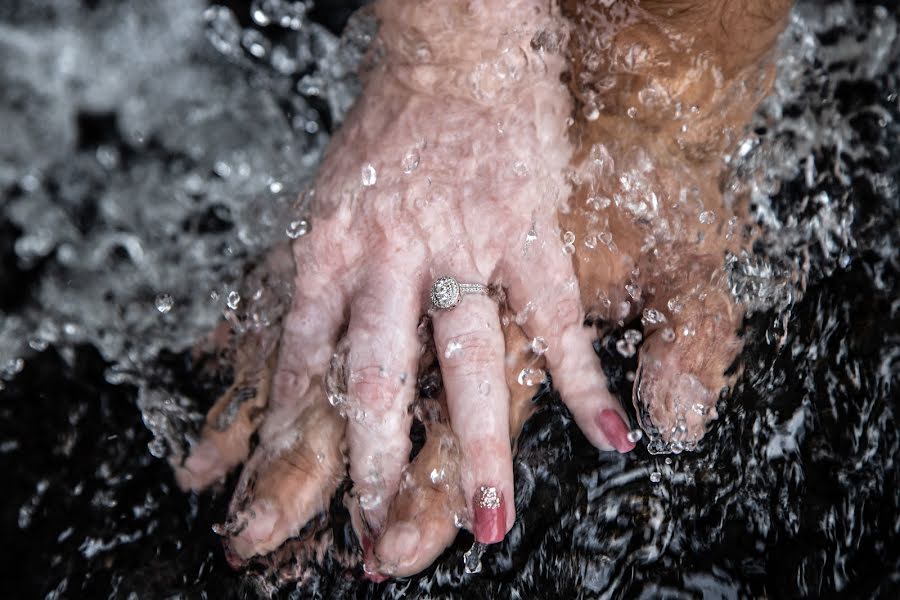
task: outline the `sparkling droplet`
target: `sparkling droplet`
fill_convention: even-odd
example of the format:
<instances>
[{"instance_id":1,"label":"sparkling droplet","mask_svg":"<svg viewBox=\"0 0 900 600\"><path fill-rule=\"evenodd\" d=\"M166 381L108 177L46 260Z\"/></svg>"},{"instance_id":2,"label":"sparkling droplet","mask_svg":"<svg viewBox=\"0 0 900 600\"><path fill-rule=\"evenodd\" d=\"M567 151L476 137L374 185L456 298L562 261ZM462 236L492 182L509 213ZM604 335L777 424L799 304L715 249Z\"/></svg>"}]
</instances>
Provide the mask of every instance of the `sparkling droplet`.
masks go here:
<instances>
[{"instance_id":1,"label":"sparkling droplet","mask_svg":"<svg viewBox=\"0 0 900 600\"><path fill-rule=\"evenodd\" d=\"M700 223L705 224L711 224L715 222L716 216L714 212L710 211L704 211L700 213L699 218Z\"/></svg>"},{"instance_id":2,"label":"sparkling droplet","mask_svg":"<svg viewBox=\"0 0 900 600\"><path fill-rule=\"evenodd\" d=\"M585 105L583 111L584 116L586 120L590 121L594 121L598 119L600 115L600 112L596 106L591 104L592 105Z\"/></svg>"},{"instance_id":3,"label":"sparkling droplet","mask_svg":"<svg viewBox=\"0 0 900 600\"><path fill-rule=\"evenodd\" d=\"M433 484L437 485L441 483L445 478L445 472L443 468L439 469L435 468L430 472L430 478Z\"/></svg>"},{"instance_id":4,"label":"sparkling droplet","mask_svg":"<svg viewBox=\"0 0 900 600\"><path fill-rule=\"evenodd\" d=\"M643 321L645 325L660 324L666 322L666 318L659 310L655 309L644 309L643 314Z\"/></svg>"},{"instance_id":5,"label":"sparkling droplet","mask_svg":"<svg viewBox=\"0 0 900 600\"><path fill-rule=\"evenodd\" d=\"M641 297L641 289L638 285L634 284L626 284L625 289L631 298L638 301Z\"/></svg>"},{"instance_id":6,"label":"sparkling droplet","mask_svg":"<svg viewBox=\"0 0 900 600\"><path fill-rule=\"evenodd\" d=\"M539 356L544 354L549 350L549 345L543 337L535 337L531 342L530 347L531 351L535 354Z\"/></svg>"},{"instance_id":7,"label":"sparkling droplet","mask_svg":"<svg viewBox=\"0 0 900 600\"><path fill-rule=\"evenodd\" d=\"M305 235L309 232L309 222L305 219L301 219L299 220L291 221L286 230L287 236L291 239L297 239Z\"/></svg>"},{"instance_id":8,"label":"sparkling droplet","mask_svg":"<svg viewBox=\"0 0 900 600\"><path fill-rule=\"evenodd\" d=\"M661 480L661 475L659 472L655 471L650 474L650 481L654 483L659 483Z\"/></svg>"},{"instance_id":9,"label":"sparkling droplet","mask_svg":"<svg viewBox=\"0 0 900 600\"><path fill-rule=\"evenodd\" d=\"M562 248L564 254L570 255L574 254L576 250L574 244L564 244Z\"/></svg>"},{"instance_id":10,"label":"sparkling droplet","mask_svg":"<svg viewBox=\"0 0 900 600\"><path fill-rule=\"evenodd\" d=\"M563 236L563 240L564 244L569 245L574 244L576 237L574 233L570 231L566 231Z\"/></svg>"},{"instance_id":11,"label":"sparkling droplet","mask_svg":"<svg viewBox=\"0 0 900 600\"><path fill-rule=\"evenodd\" d=\"M674 462L673 461L671 457L666 457L664 462L665 462L666 465L670 465Z\"/></svg>"},{"instance_id":12,"label":"sparkling droplet","mask_svg":"<svg viewBox=\"0 0 900 600\"><path fill-rule=\"evenodd\" d=\"M707 406L701 403L694 403L692 406L692 411L699 415L704 416L709 412Z\"/></svg>"},{"instance_id":13,"label":"sparkling droplet","mask_svg":"<svg viewBox=\"0 0 900 600\"><path fill-rule=\"evenodd\" d=\"M269 189L271 193L276 194L280 193L284 187L282 182L276 181L272 181L269 185Z\"/></svg>"},{"instance_id":14,"label":"sparkling droplet","mask_svg":"<svg viewBox=\"0 0 900 600\"><path fill-rule=\"evenodd\" d=\"M413 148L404 155L401 165L404 173L409 174L416 170L418 168L420 159L418 151Z\"/></svg>"},{"instance_id":15,"label":"sparkling droplet","mask_svg":"<svg viewBox=\"0 0 900 600\"><path fill-rule=\"evenodd\" d=\"M377 174L376 170L372 164L366 164L361 171L361 178L363 186L369 187L375 185L377 178Z\"/></svg>"},{"instance_id":16,"label":"sparkling droplet","mask_svg":"<svg viewBox=\"0 0 900 600\"><path fill-rule=\"evenodd\" d=\"M642 338L642 334L638 330L632 329L627 329L623 334L624 339L629 343L635 345L641 342Z\"/></svg>"},{"instance_id":17,"label":"sparkling droplet","mask_svg":"<svg viewBox=\"0 0 900 600\"><path fill-rule=\"evenodd\" d=\"M489 382L485 380L480 383L479 388L479 393L483 396L489 395L491 390L491 386Z\"/></svg>"},{"instance_id":18,"label":"sparkling droplet","mask_svg":"<svg viewBox=\"0 0 900 600\"><path fill-rule=\"evenodd\" d=\"M686 323L682 329L682 336L686 337L695 335L696 331L694 325L690 323Z\"/></svg>"},{"instance_id":19,"label":"sparkling droplet","mask_svg":"<svg viewBox=\"0 0 900 600\"><path fill-rule=\"evenodd\" d=\"M236 291L232 291L227 295L226 302L227 306L232 310L236 310L241 300L240 294Z\"/></svg>"},{"instance_id":20,"label":"sparkling droplet","mask_svg":"<svg viewBox=\"0 0 900 600\"><path fill-rule=\"evenodd\" d=\"M678 314L683 310L684 306L683 302L676 297L675 297L668 300L667 304L668 310L674 314Z\"/></svg>"},{"instance_id":21,"label":"sparkling droplet","mask_svg":"<svg viewBox=\"0 0 900 600\"><path fill-rule=\"evenodd\" d=\"M632 119L636 118L637 111L636 107L633 106L628 108L626 112L628 117Z\"/></svg>"},{"instance_id":22,"label":"sparkling droplet","mask_svg":"<svg viewBox=\"0 0 900 600\"><path fill-rule=\"evenodd\" d=\"M543 382L545 378L545 374L542 369L531 367L524 367L517 376L517 382L521 385L529 387L537 385Z\"/></svg>"},{"instance_id":23,"label":"sparkling droplet","mask_svg":"<svg viewBox=\"0 0 900 600\"><path fill-rule=\"evenodd\" d=\"M673 342L676 336L674 330L670 328L665 328L660 334L663 341L668 342Z\"/></svg>"},{"instance_id":24,"label":"sparkling droplet","mask_svg":"<svg viewBox=\"0 0 900 600\"><path fill-rule=\"evenodd\" d=\"M461 342L452 341L448 343L444 354L446 358L450 358L461 352L462 346Z\"/></svg>"},{"instance_id":25,"label":"sparkling droplet","mask_svg":"<svg viewBox=\"0 0 900 600\"><path fill-rule=\"evenodd\" d=\"M584 244L588 249L592 249L596 248L597 244L597 237L593 234L587 234L584 239Z\"/></svg>"},{"instance_id":26,"label":"sparkling droplet","mask_svg":"<svg viewBox=\"0 0 900 600\"><path fill-rule=\"evenodd\" d=\"M632 443L637 443L642 439L643 435L643 431L639 429L635 429L628 432L627 437L628 441Z\"/></svg>"},{"instance_id":27,"label":"sparkling droplet","mask_svg":"<svg viewBox=\"0 0 900 600\"><path fill-rule=\"evenodd\" d=\"M155 301L156 308L160 313L165 314L169 312L174 305L174 299L170 294L166 293L161 293L156 296Z\"/></svg>"},{"instance_id":28,"label":"sparkling droplet","mask_svg":"<svg viewBox=\"0 0 900 600\"><path fill-rule=\"evenodd\" d=\"M513 166L513 171L517 177L523 177L527 176L528 172L528 168L527 164L521 161L517 161Z\"/></svg>"}]
</instances>

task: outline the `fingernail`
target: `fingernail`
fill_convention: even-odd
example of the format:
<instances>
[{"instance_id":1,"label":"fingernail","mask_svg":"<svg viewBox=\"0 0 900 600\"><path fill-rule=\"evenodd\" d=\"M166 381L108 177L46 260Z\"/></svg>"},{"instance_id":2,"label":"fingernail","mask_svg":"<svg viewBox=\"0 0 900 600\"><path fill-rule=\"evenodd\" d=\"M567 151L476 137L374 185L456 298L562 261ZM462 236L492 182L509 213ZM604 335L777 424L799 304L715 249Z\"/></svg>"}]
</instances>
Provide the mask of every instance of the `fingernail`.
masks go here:
<instances>
[{"instance_id":1,"label":"fingernail","mask_svg":"<svg viewBox=\"0 0 900 600\"><path fill-rule=\"evenodd\" d=\"M606 409L599 414L597 418L597 423L600 428L607 439L619 453L626 453L634 449L635 443L628 440L628 433L629 429L618 413L611 409Z\"/></svg>"},{"instance_id":2,"label":"fingernail","mask_svg":"<svg viewBox=\"0 0 900 600\"><path fill-rule=\"evenodd\" d=\"M374 542L372 537L367 533L362 535L360 542L362 547L363 557L362 567L363 571L363 577L368 580L375 583L380 583L386 581L388 577L378 572L379 571L371 566L376 563L374 552Z\"/></svg>"},{"instance_id":3,"label":"fingernail","mask_svg":"<svg viewBox=\"0 0 900 600\"><path fill-rule=\"evenodd\" d=\"M484 544L492 544L502 541L505 535L505 507L503 495L496 487L486 486L481 486L476 492L473 499L474 511L474 533L477 541Z\"/></svg>"}]
</instances>

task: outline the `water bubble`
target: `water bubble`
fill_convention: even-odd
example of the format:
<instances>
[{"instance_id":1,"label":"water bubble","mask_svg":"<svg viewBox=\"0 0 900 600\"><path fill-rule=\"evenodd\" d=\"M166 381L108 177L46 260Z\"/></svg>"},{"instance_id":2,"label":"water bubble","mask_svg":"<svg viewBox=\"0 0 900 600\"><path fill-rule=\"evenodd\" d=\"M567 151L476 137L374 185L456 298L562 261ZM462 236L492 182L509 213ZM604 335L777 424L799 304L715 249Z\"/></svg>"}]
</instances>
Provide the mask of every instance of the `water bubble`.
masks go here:
<instances>
[{"instance_id":1,"label":"water bubble","mask_svg":"<svg viewBox=\"0 0 900 600\"><path fill-rule=\"evenodd\" d=\"M664 328L660 334L663 341L668 342L673 342L676 336L674 330L670 328Z\"/></svg>"},{"instance_id":2,"label":"water bubble","mask_svg":"<svg viewBox=\"0 0 900 600\"><path fill-rule=\"evenodd\" d=\"M227 296L226 301L227 306L232 310L236 310L241 300L240 294L236 291L232 290Z\"/></svg>"},{"instance_id":3,"label":"water bubble","mask_svg":"<svg viewBox=\"0 0 900 600\"><path fill-rule=\"evenodd\" d=\"M404 156L401 162L401 166L405 174L410 174L418 168L420 160L419 154L417 150L414 148L408 151Z\"/></svg>"},{"instance_id":4,"label":"water bubble","mask_svg":"<svg viewBox=\"0 0 900 600\"><path fill-rule=\"evenodd\" d=\"M714 223L716 219L716 214L712 211L704 211L700 213L699 218L700 223L705 224L710 224Z\"/></svg>"},{"instance_id":5,"label":"water bubble","mask_svg":"<svg viewBox=\"0 0 900 600\"><path fill-rule=\"evenodd\" d=\"M593 234L587 234L584 239L584 244L588 249L592 249L596 248L597 244L597 237Z\"/></svg>"},{"instance_id":6,"label":"water bubble","mask_svg":"<svg viewBox=\"0 0 900 600\"><path fill-rule=\"evenodd\" d=\"M670 457L666 457L664 461L666 465L671 465L673 462L672 458Z\"/></svg>"},{"instance_id":7,"label":"water bubble","mask_svg":"<svg viewBox=\"0 0 900 600\"><path fill-rule=\"evenodd\" d=\"M377 178L377 174L376 170L373 165L369 163L364 166L361 171L361 179L363 186L370 187L376 184Z\"/></svg>"},{"instance_id":8,"label":"water bubble","mask_svg":"<svg viewBox=\"0 0 900 600\"><path fill-rule=\"evenodd\" d=\"M642 338L642 334L638 330L632 329L627 329L623 334L624 339L631 344L637 344L641 342Z\"/></svg>"},{"instance_id":9,"label":"water bubble","mask_svg":"<svg viewBox=\"0 0 900 600\"><path fill-rule=\"evenodd\" d=\"M642 439L643 435L643 431L639 429L635 429L628 432L627 436L626 436L629 442L636 443Z\"/></svg>"},{"instance_id":10,"label":"water bubble","mask_svg":"<svg viewBox=\"0 0 900 600\"><path fill-rule=\"evenodd\" d=\"M576 238L575 234L571 231L566 231L563 236L563 241L565 245L570 245L574 244Z\"/></svg>"},{"instance_id":11,"label":"water bubble","mask_svg":"<svg viewBox=\"0 0 900 600\"><path fill-rule=\"evenodd\" d=\"M592 104L586 104L583 108L583 114L586 120L591 121L595 121L600 117L600 112L596 105Z\"/></svg>"},{"instance_id":12,"label":"water bubble","mask_svg":"<svg viewBox=\"0 0 900 600\"><path fill-rule=\"evenodd\" d=\"M696 331L695 326L690 323L686 323L682 329L682 335L686 337L695 335Z\"/></svg>"},{"instance_id":13,"label":"water bubble","mask_svg":"<svg viewBox=\"0 0 900 600\"><path fill-rule=\"evenodd\" d=\"M291 239L297 239L305 235L310 231L309 222L305 219L298 219L300 220L291 221L286 229L287 236Z\"/></svg>"},{"instance_id":14,"label":"water bubble","mask_svg":"<svg viewBox=\"0 0 900 600\"><path fill-rule=\"evenodd\" d=\"M284 184L279 181L273 181L269 183L269 191L274 194L280 193L284 188Z\"/></svg>"},{"instance_id":15,"label":"water bubble","mask_svg":"<svg viewBox=\"0 0 900 600\"><path fill-rule=\"evenodd\" d=\"M568 255L572 255L574 254L576 250L574 244L564 244L562 248L563 253Z\"/></svg>"},{"instance_id":16,"label":"water bubble","mask_svg":"<svg viewBox=\"0 0 900 600\"><path fill-rule=\"evenodd\" d=\"M491 388L490 384L486 379L480 383L478 388L479 392L482 396L486 396L490 394Z\"/></svg>"},{"instance_id":17,"label":"water bubble","mask_svg":"<svg viewBox=\"0 0 900 600\"><path fill-rule=\"evenodd\" d=\"M666 318L659 310L655 309L644 309L643 314L643 321L645 325L659 324L666 322Z\"/></svg>"},{"instance_id":18,"label":"water bubble","mask_svg":"<svg viewBox=\"0 0 900 600\"><path fill-rule=\"evenodd\" d=\"M521 178L527 176L528 172L528 167L526 163L522 161L517 161L513 166L513 171L516 176Z\"/></svg>"},{"instance_id":19,"label":"water bubble","mask_svg":"<svg viewBox=\"0 0 900 600\"><path fill-rule=\"evenodd\" d=\"M692 408L693 412L699 415L704 416L708 413L708 407L702 403L693 403Z\"/></svg>"},{"instance_id":20,"label":"water bubble","mask_svg":"<svg viewBox=\"0 0 900 600\"><path fill-rule=\"evenodd\" d=\"M650 474L650 481L653 483L659 483L661 480L661 473L657 471L655 471Z\"/></svg>"},{"instance_id":21,"label":"water bubble","mask_svg":"<svg viewBox=\"0 0 900 600\"><path fill-rule=\"evenodd\" d=\"M160 313L165 314L169 312L172 308L174 304L174 299L170 294L166 293L161 293L156 296L155 300L155 304L156 308Z\"/></svg>"},{"instance_id":22,"label":"water bubble","mask_svg":"<svg viewBox=\"0 0 900 600\"><path fill-rule=\"evenodd\" d=\"M533 353L539 356L544 354L549 350L549 346L546 340L542 337L536 337L532 339L530 344L530 348Z\"/></svg>"},{"instance_id":23,"label":"water bubble","mask_svg":"<svg viewBox=\"0 0 900 600\"><path fill-rule=\"evenodd\" d=\"M628 108L626 112L628 117L632 119L636 118L637 112L637 108L633 106Z\"/></svg>"}]
</instances>

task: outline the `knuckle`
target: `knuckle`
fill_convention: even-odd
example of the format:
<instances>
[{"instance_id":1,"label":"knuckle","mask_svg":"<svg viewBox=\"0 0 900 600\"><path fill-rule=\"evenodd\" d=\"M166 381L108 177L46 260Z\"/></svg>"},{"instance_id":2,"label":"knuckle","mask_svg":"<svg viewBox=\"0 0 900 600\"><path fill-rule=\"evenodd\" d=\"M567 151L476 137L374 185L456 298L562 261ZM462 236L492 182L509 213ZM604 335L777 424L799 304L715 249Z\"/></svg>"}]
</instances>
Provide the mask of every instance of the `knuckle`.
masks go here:
<instances>
[{"instance_id":1,"label":"knuckle","mask_svg":"<svg viewBox=\"0 0 900 600\"><path fill-rule=\"evenodd\" d=\"M404 391L406 385L401 377L392 375L393 371L382 366L370 366L352 369L348 389L351 396L364 408L375 410L387 410L394 406Z\"/></svg>"},{"instance_id":2,"label":"knuckle","mask_svg":"<svg viewBox=\"0 0 900 600\"><path fill-rule=\"evenodd\" d=\"M494 361L502 360L503 352L502 344L498 344L497 337L489 332L469 332L451 337L447 341L444 353L446 369L456 376L465 376L476 375L484 372L487 365Z\"/></svg>"}]
</instances>

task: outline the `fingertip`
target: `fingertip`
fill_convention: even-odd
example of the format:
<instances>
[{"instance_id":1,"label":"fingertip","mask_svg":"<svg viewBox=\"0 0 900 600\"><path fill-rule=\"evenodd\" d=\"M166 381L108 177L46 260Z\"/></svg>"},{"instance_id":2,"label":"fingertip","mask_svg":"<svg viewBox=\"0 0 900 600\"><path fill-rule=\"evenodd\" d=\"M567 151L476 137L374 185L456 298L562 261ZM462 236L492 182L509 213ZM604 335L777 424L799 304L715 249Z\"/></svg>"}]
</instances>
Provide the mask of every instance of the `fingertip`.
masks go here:
<instances>
[{"instance_id":1,"label":"fingertip","mask_svg":"<svg viewBox=\"0 0 900 600\"><path fill-rule=\"evenodd\" d=\"M629 439L629 429L621 416L614 409L605 409L599 413L596 419L596 423L607 440L619 453L625 453L629 452L635 448L636 443Z\"/></svg>"}]
</instances>

